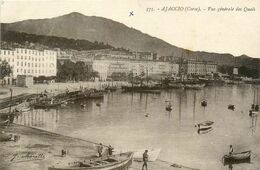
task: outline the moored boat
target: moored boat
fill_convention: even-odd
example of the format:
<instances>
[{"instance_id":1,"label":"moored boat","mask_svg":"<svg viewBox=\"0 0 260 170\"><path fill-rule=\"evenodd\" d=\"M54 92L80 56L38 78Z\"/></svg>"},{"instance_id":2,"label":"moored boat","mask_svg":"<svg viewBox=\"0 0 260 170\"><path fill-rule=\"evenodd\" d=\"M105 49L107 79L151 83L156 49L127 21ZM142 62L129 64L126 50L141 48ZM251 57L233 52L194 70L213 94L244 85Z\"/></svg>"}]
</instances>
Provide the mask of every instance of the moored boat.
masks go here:
<instances>
[{"instance_id":1,"label":"moored boat","mask_svg":"<svg viewBox=\"0 0 260 170\"><path fill-rule=\"evenodd\" d=\"M58 164L48 168L48 170L128 170L132 164L133 154L132 152L127 152L125 153L124 153L113 155L112 156L99 158L86 160L79 160L70 162L66 162L64 166L64 161L60 161L63 163L59 164Z\"/></svg>"},{"instance_id":2,"label":"moored boat","mask_svg":"<svg viewBox=\"0 0 260 170\"><path fill-rule=\"evenodd\" d=\"M136 92L151 93L160 93L161 91L159 86L122 86L122 90L125 92Z\"/></svg>"},{"instance_id":3,"label":"moored boat","mask_svg":"<svg viewBox=\"0 0 260 170\"><path fill-rule=\"evenodd\" d=\"M243 151L245 152L235 153L224 155L222 159L223 159L223 164L225 165L230 164L234 164L241 163L250 162L251 158L251 151Z\"/></svg>"},{"instance_id":4,"label":"moored boat","mask_svg":"<svg viewBox=\"0 0 260 170\"><path fill-rule=\"evenodd\" d=\"M210 126L215 123L212 121L205 121L200 123L199 123L196 125L194 125L199 127L202 126Z\"/></svg>"},{"instance_id":5,"label":"moored boat","mask_svg":"<svg viewBox=\"0 0 260 170\"><path fill-rule=\"evenodd\" d=\"M205 87L205 83L192 83L190 84L184 84L184 88L189 89L199 90Z\"/></svg>"},{"instance_id":6,"label":"moored boat","mask_svg":"<svg viewBox=\"0 0 260 170\"><path fill-rule=\"evenodd\" d=\"M36 103L32 106L36 109L45 109L52 108L56 108L62 105L61 104L60 102L58 103Z\"/></svg>"}]
</instances>

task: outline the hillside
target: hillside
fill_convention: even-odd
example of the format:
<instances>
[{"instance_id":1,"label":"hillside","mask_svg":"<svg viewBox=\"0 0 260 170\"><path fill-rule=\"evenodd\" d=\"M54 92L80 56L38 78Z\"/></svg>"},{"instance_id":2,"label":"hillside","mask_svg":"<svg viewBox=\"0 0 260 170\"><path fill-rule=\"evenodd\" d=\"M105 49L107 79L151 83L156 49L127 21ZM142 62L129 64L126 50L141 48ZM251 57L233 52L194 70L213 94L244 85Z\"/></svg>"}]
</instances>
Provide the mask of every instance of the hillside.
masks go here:
<instances>
[{"instance_id":1,"label":"hillside","mask_svg":"<svg viewBox=\"0 0 260 170\"><path fill-rule=\"evenodd\" d=\"M72 39L86 40L92 42L99 41L117 48L121 47L135 51L149 51L158 53L160 55L166 55L176 57L182 56L186 58L191 58L200 60L213 61L221 65L238 66L245 65L251 68L260 68L260 59L254 59L244 55L236 57L230 54L222 54L205 52L195 51L197 52L190 51L177 47L166 42L160 39L151 36L133 28L130 28L123 24L112 20L100 17L92 16L86 16L79 13L74 12L69 14L61 16L48 19L44 19L26 20L18 22L6 24L2 24L2 27L6 30L14 31L19 32L24 32L30 34L61 37Z\"/></svg>"}]
</instances>

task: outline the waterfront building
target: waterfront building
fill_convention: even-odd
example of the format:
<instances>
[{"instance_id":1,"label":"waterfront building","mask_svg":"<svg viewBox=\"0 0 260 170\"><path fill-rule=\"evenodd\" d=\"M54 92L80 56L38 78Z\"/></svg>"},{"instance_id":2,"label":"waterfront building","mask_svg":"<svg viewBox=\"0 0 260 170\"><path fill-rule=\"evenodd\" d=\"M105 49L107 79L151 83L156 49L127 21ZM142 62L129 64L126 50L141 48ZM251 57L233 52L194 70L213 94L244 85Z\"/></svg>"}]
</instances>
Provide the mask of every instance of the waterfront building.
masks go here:
<instances>
[{"instance_id":1,"label":"waterfront building","mask_svg":"<svg viewBox=\"0 0 260 170\"><path fill-rule=\"evenodd\" d=\"M99 74L100 80L105 80L115 74L119 75L119 74L127 76L130 72L132 72L134 76L140 76L140 75L144 76L159 75L163 76L171 74L172 75L177 75L179 70L179 65L176 63L172 63L159 61L145 60L126 60L120 59L122 60L104 59L93 60L93 70L98 72Z\"/></svg>"},{"instance_id":2,"label":"waterfront building","mask_svg":"<svg viewBox=\"0 0 260 170\"><path fill-rule=\"evenodd\" d=\"M185 62L184 61L184 65L186 68L186 74L189 75L208 75L214 73L218 72L217 71L217 64L212 62L204 61L189 60Z\"/></svg>"},{"instance_id":3,"label":"waterfront building","mask_svg":"<svg viewBox=\"0 0 260 170\"><path fill-rule=\"evenodd\" d=\"M1 49L0 52L0 61L4 61L4 60L8 62L12 69L12 74L11 79L16 79L18 75L30 75L34 77L45 76L45 77L56 76L57 70L57 52L52 50L38 50L30 49L18 48L14 48L16 49L9 50Z\"/></svg>"}]
</instances>

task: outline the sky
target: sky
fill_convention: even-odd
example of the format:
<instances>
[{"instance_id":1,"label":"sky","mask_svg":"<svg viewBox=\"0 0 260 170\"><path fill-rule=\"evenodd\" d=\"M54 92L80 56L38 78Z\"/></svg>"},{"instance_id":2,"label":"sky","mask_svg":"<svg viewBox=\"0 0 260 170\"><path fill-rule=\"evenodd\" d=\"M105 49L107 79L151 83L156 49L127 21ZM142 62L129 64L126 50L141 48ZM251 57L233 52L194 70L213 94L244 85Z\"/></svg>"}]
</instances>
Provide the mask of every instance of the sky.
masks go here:
<instances>
[{"instance_id":1,"label":"sky","mask_svg":"<svg viewBox=\"0 0 260 170\"><path fill-rule=\"evenodd\" d=\"M195 51L202 51L222 53L229 53L237 56L245 54L252 57L260 58L260 0L15 0L0 0L2 3L0 12L1 16L0 18L2 23L9 23L29 19L35 19L50 18L59 16L73 12L78 12L88 16L98 16L114 20L139 30L150 35L161 39L173 45ZM163 11L164 7L181 7L185 8L176 8L180 11ZM217 12L220 7L234 8L234 11L223 11ZM200 7L200 12L189 10L192 8L197 8ZM148 12L146 8L153 8L154 12ZM242 8L242 11L235 11L237 7ZM245 8L253 10L245 12ZM130 16L130 11L134 14ZM215 11L211 10L215 7Z\"/></svg>"}]
</instances>

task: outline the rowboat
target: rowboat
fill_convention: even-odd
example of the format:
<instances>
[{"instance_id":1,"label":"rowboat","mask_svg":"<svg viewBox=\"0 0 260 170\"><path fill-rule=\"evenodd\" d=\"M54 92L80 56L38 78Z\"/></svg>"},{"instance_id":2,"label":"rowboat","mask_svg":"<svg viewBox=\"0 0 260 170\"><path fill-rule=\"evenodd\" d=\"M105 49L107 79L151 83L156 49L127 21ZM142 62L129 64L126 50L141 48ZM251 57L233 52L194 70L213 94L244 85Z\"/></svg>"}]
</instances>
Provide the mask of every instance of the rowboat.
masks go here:
<instances>
[{"instance_id":1,"label":"rowboat","mask_svg":"<svg viewBox=\"0 0 260 170\"><path fill-rule=\"evenodd\" d=\"M203 83L196 83L186 84L186 82L184 86L186 89L190 89L199 90L205 87L205 84Z\"/></svg>"},{"instance_id":2,"label":"rowboat","mask_svg":"<svg viewBox=\"0 0 260 170\"><path fill-rule=\"evenodd\" d=\"M199 134L204 134L208 133L214 129L212 127L208 127L206 128L199 128L197 132Z\"/></svg>"},{"instance_id":3,"label":"rowboat","mask_svg":"<svg viewBox=\"0 0 260 170\"><path fill-rule=\"evenodd\" d=\"M224 155L222 159L223 159L223 164L225 165L230 164L234 164L241 163L250 162L251 152L252 151L245 151L243 152L237 153L227 154L229 155Z\"/></svg>"},{"instance_id":4,"label":"rowboat","mask_svg":"<svg viewBox=\"0 0 260 170\"><path fill-rule=\"evenodd\" d=\"M7 126L10 122L8 118L7 120L3 121L0 122L0 126Z\"/></svg>"},{"instance_id":5,"label":"rowboat","mask_svg":"<svg viewBox=\"0 0 260 170\"><path fill-rule=\"evenodd\" d=\"M64 160L63 163L59 164L53 166L48 168L48 170L128 170L132 164L133 154L132 152L125 152L127 153L123 153L110 156L106 157L99 158L86 160L79 160L70 162L66 162L64 166Z\"/></svg>"},{"instance_id":6,"label":"rowboat","mask_svg":"<svg viewBox=\"0 0 260 170\"><path fill-rule=\"evenodd\" d=\"M215 123L211 121L205 121L200 123L199 123L196 125L194 125L199 127L202 126L210 126Z\"/></svg>"}]
</instances>

